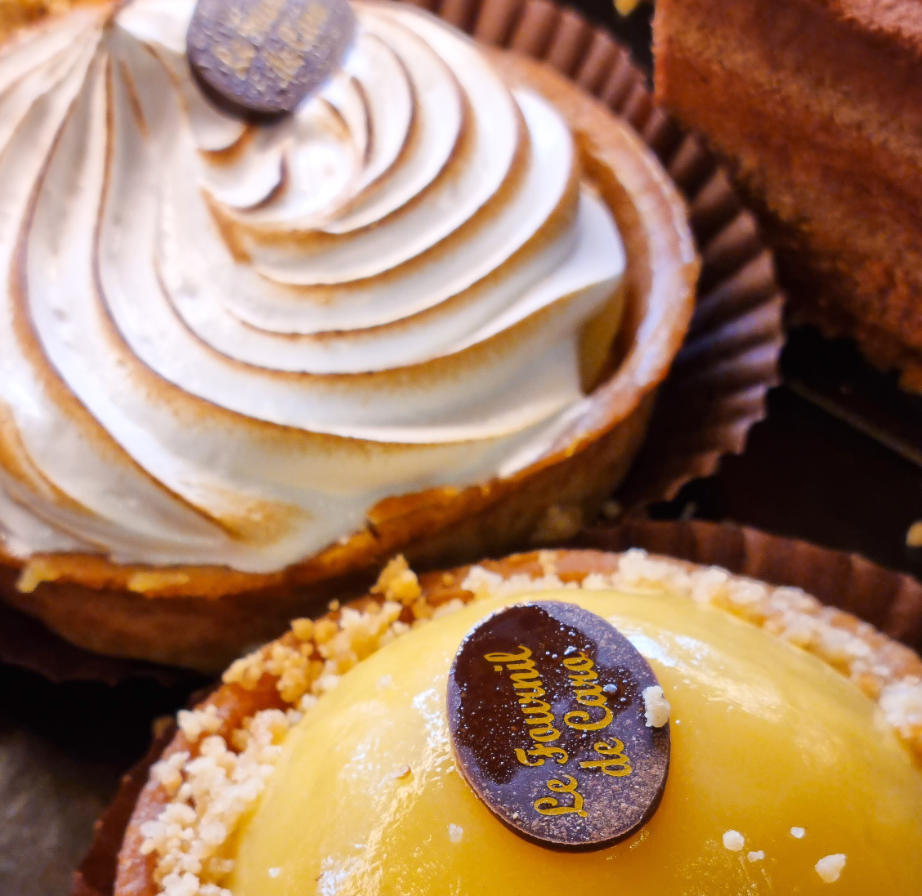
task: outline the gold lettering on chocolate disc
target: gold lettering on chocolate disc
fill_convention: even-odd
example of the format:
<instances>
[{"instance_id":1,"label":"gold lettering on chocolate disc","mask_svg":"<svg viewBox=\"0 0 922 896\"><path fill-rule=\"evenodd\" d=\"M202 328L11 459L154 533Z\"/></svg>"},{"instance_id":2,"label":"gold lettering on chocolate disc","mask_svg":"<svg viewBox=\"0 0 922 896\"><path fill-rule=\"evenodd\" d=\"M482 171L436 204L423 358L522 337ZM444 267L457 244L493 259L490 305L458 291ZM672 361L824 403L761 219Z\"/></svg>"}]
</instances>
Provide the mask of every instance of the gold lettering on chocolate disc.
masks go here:
<instances>
[{"instance_id":1,"label":"gold lettering on chocolate disc","mask_svg":"<svg viewBox=\"0 0 922 896\"><path fill-rule=\"evenodd\" d=\"M569 761L569 754L561 747L540 744L536 747L527 751L521 748L515 748L515 755L520 764L531 767L544 765L545 759L553 759L557 764L564 765ZM530 757L536 761L529 761Z\"/></svg>"},{"instance_id":2,"label":"gold lettering on chocolate disc","mask_svg":"<svg viewBox=\"0 0 922 896\"><path fill-rule=\"evenodd\" d=\"M484 657L487 661L493 664L496 671L502 671L504 666L509 675L521 711L529 728L529 738L540 743L547 743L559 739L560 731L554 725L555 720L549 704L540 698L546 695L544 688L530 649L524 645L518 645L519 653L498 652L488 653Z\"/></svg>"},{"instance_id":3,"label":"gold lettering on chocolate disc","mask_svg":"<svg viewBox=\"0 0 922 896\"><path fill-rule=\"evenodd\" d=\"M598 679L593 661L581 651L576 657L564 658L563 663L570 674L569 681L574 688L577 701L580 705L601 709L602 713L595 718L589 712L582 710L574 710L564 715L564 724L574 729L584 731L597 731L606 727L613 721L613 714L607 704L607 700Z\"/></svg>"},{"instance_id":4,"label":"gold lettering on chocolate disc","mask_svg":"<svg viewBox=\"0 0 922 896\"><path fill-rule=\"evenodd\" d=\"M633 770L630 760L625 750L623 742L614 737L610 743L605 741L596 742L593 746L594 751L599 755L606 758L599 760L586 760L578 762L581 768L592 770L596 769L601 770L603 774L613 777L624 777L630 775Z\"/></svg>"},{"instance_id":5,"label":"gold lettering on chocolate disc","mask_svg":"<svg viewBox=\"0 0 922 896\"><path fill-rule=\"evenodd\" d=\"M541 698L547 695L530 647L519 643L517 652L493 652L484 654L484 659L494 665L494 671L507 673L531 739L538 745L530 749L515 748L514 753L519 764L528 767L542 766L548 758L560 765L566 765L571 757L566 749L547 745L561 737L550 703ZM584 651L570 657L564 657L562 661L578 704L600 712L575 709L564 714L563 721L570 728L581 731L597 731L606 728L613 721L613 715L598 679L595 663ZM579 767L587 771L597 770L610 777L623 777L632 774L633 768L622 741L614 737L611 742L603 740L594 743L593 750L601 758L578 761ZM554 797L546 796L534 801L533 808L542 815L578 814L581 818L587 816L584 798L579 792L577 778L566 774L562 779L550 779L545 786L554 793L573 795L573 804L564 805Z\"/></svg>"},{"instance_id":6,"label":"gold lettering on chocolate disc","mask_svg":"<svg viewBox=\"0 0 922 896\"><path fill-rule=\"evenodd\" d=\"M245 78L256 52L255 47L246 40L236 39L226 45L219 45L214 48L214 54L216 58L239 78Z\"/></svg>"},{"instance_id":7,"label":"gold lettering on chocolate disc","mask_svg":"<svg viewBox=\"0 0 922 896\"><path fill-rule=\"evenodd\" d=\"M245 14L238 6L234 9L230 23L233 30L245 38L259 40L271 31L283 10L288 0L263 0L263 2L256 4Z\"/></svg>"},{"instance_id":8,"label":"gold lettering on chocolate disc","mask_svg":"<svg viewBox=\"0 0 922 896\"><path fill-rule=\"evenodd\" d=\"M571 794L574 802L570 805L562 805L555 797L543 797L535 801L533 805L536 811L540 814L550 816L556 816L570 814L576 814L581 817L588 817L588 812L583 809L584 799L577 789L578 785L577 779L569 775L564 775L565 780L553 779L548 781L546 785L548 789L555 793L562 794Z\"/></svg>"},{"instance_id":9,"label":"gold lettering on chocolate disc","mask_svg":"<svg viewBox=\"0 0 922 896\"><path fill-rule=\"evenodd\" d=\"M564 601L538 601L508 607L484 619L463 639L451 668L447 693L448 720L459 771L484 804L515 832L535 843L561 849L598 849L624 839L646 823L659 804L669 765L669 726L653 730L647 723L642 692L656 683L655 675L636 647L604 618Z\"/></svg>"}]
</instances>

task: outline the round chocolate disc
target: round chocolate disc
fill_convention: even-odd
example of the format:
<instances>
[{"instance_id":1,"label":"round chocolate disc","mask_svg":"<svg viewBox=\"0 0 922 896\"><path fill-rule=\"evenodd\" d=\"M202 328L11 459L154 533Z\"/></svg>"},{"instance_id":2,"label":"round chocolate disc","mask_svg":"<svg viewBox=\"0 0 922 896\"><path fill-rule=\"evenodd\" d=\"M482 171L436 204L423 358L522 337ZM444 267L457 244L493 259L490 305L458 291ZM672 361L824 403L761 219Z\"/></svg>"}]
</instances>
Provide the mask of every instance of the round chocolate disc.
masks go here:
<instances>
[{"instance_id":1,"label":"round chocolate disc","mask_svg":"<svg viewBox=\"0 0 922 896\"><path fill-rule=\"evenodd\" d=\"M234 114L247 118L270 118L291 112L307 96L320 87L341 62L354 34L355 16L347 0L198 0L187 34L187 55L191 69L205 92L216 103Z\"/></svg>"},{"instance_id":2,"label":"round chocolate disc","mask_svg":"<svg viewBox=\"0 0 922 896\"><path fill-rule=\"evenodd\" d=\"M454 660L448 682L448 720L459 770L476 794L503 823L525 838L551 848L581 850L601 848L625 838L644 825L657 808L664 789L669 766L670 740L668 721L656 728L647 722L646 690L659 687L651 667L628 640L604 619L577 606L561 602L545 601L512 606L486 619L465 637Z\"/></svg>"}]
</instances>

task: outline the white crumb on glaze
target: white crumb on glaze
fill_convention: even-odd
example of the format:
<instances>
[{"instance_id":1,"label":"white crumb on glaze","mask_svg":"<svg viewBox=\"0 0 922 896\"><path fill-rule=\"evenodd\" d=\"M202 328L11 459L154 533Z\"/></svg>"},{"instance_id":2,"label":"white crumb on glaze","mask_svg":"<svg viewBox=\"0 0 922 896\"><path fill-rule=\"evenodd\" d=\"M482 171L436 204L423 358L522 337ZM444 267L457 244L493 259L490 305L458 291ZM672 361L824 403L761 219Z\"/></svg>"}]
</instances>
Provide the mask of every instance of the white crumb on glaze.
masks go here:
<instances>
[{"instance_id":1,"label":"white crumb on glaze","mask_svg":"<svg viewBox=\"0 0 922 896\"><path fill-rule=\"evenodd\" d=\"M669 722L671 707L662 689L658 684L645 688L642 692L642 698L644 702L646 727L661 728Z\"/></svg>"},{"instance_id":2,"label":"white crumb on glaze","mask_svg":"<svg viewBox=\"0 0 922 896\"><path fill-rule=\"evenodd\" d=\"M825 856L815 863L815 871L824 882L828 884L838 881L846 864L846 854L838 853Z\"/></svg>"},{"instance_id":3,"label":"white crumb on glaze","mask_svg":"<svg viewBox=\"0 0 922 896\"><path fill-rule=\"evenodd\" d=\"M722 843L725 849L734 852L738 852L742 850L745 843L745 839L741 833L731 829L724 832L722 836Z\"/></svg>"}]
</instances>

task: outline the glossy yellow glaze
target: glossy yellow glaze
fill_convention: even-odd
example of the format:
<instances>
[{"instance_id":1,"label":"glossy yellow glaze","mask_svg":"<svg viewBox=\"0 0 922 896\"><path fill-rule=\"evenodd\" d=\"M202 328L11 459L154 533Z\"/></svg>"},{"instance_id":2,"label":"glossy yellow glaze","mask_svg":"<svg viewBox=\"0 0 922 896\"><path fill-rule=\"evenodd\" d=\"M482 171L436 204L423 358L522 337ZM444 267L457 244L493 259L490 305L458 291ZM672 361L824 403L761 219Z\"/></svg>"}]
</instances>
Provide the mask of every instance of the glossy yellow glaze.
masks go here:
<instances>
[{"instance_id":1,"label":"glossy yellow glaze","mask_svg":"<svg viewBox=\"0 0 922 896\"><path fill-rule=\"evenodd\" d=\"M540 595L540 599L573 600L613 622L650 661L672 706L672 761L664 798L652 821L628 840L599 852L567 854L534 846L507 830L472 793L455 768L444 711L447 671L461 639L478 621L508 601L488 600L426 625L359 664L290 734L267 790L236 840L237 866L229 885L236 896L475 894L530 896L618 893L663 896L766 894L878 894L912 896L922 893L922 775L870 701L849 682L815 658L721 612L673 596L569 591ZM837 883L823 883L813 866L821 857L846 853L846 865ZM746 837L742 852L730 852L721 841L729 829ZM764 851L763 861L749 861L749 851ZM791 827L806 828L802 840L791 836Z\"/></svg>"}]
</instances>

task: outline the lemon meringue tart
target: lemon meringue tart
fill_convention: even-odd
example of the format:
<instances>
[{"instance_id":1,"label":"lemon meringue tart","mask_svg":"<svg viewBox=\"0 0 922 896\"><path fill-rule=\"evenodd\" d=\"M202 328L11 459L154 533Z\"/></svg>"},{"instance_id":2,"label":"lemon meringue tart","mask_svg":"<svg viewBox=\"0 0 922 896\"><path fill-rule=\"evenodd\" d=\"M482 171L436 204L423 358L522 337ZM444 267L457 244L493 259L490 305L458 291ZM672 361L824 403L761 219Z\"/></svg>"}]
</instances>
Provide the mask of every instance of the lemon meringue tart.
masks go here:
<instances>
[{"instance_id":1,"label":"lemon meringue tart","mask_svg":"<svg viewBox=\"0 0 922 896\"><path fill-rule=\"evenodd\" d=\"M630 128L549 67L506 52L487 50L429 14L399 3L353 3L354 31L337 67L289 113L260 121L214 104L188 63L192 0L79 3L7 35L0 52L0 264L6 276L0 331L5 383L0 403L0 552L3 596L71 641L97 651L207 669L221 668L244 647L271 637L350 575L373 569L397 549L416 559L459 562L569 531L621 481L641 442L653 400L689 325L698 264L683 202L656 159ZM231 43L212 49L240 75L254 54L253 28L284 14L290 3L233 3ZM280 51L269 59L280 71L291 63Z\"/></svg>"},{"instance_id":2,"label":"lemon meringue tart","mask_svg":"<svg viewBox=\"0 0 922 896\"><path fill-rule=\"evenodd\" d=\"M317 621L297 620L285 636L229 667L221 687L195 709L179 712L177 733L152 769L121 844L114 895L239 896L302 893L344 894L555 893L577 886L581 892L642 891L659 896L864 893L877 886L896 896L917 894L922 882L922 661L910 650L800 591L634 550L621 554L569 550L517 556L419 579L399 559L384 570L375 594Z\"/></svg>"}]
</instances>

